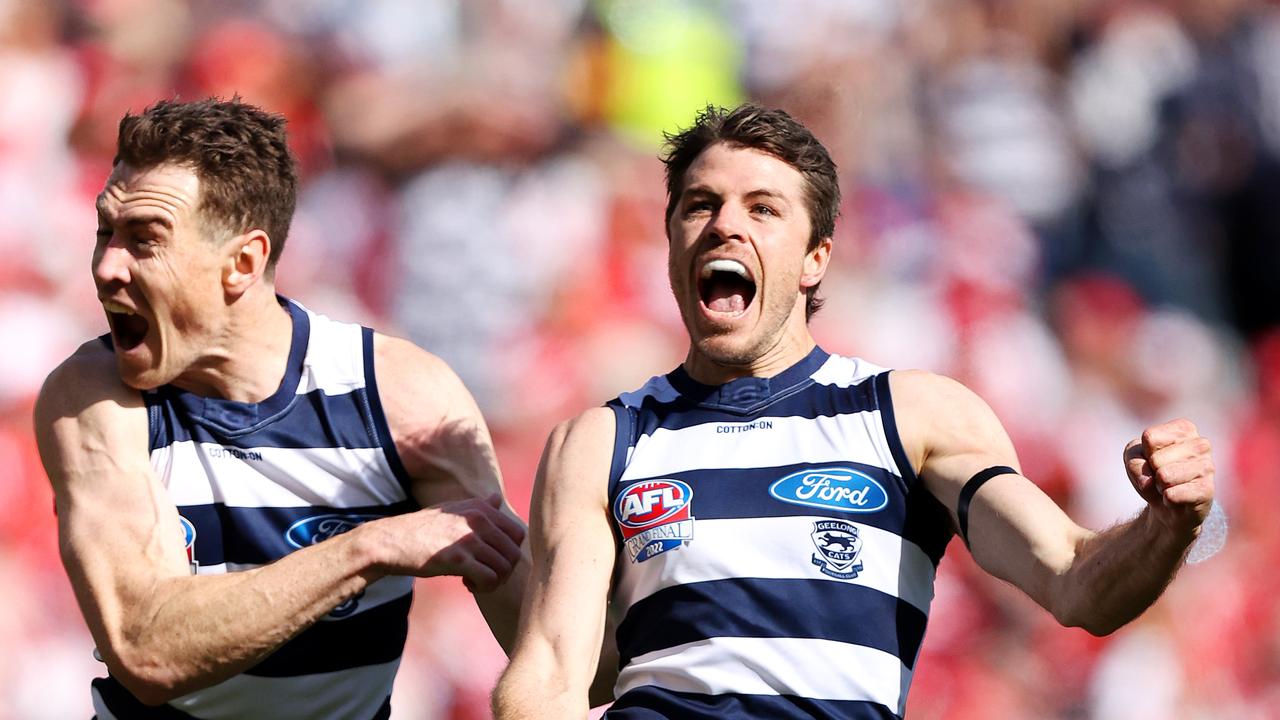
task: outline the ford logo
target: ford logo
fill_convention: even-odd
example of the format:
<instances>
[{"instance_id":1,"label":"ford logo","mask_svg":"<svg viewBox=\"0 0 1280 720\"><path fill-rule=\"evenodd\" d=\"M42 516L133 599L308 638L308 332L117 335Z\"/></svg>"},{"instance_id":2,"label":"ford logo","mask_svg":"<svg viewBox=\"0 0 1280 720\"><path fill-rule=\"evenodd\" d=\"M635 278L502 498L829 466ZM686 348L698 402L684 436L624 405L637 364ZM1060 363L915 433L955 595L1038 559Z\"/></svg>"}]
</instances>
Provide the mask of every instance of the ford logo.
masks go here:
<instances>
[{"instance_id":1,"label":"ford logo","mask_svg":"<svg viewBox=\"0 0 1280 720\"><path fill-rule=\"evenodd\" d=\"M888 497L886 491L876 480L861 472L843 467L809 469L791 474L776 481L769 487L769 492L774 498L791 504L850 512L867 513L879 511L888 505Z\"/></svg>"},{"instance_id":2,"label":"ford logo","mask_svg":"<svg viewBox=\"0 0 1280 720\"><path fill-rule=\"evenodd\" d=\"M296 548L303 548L349 531L369 520L378 519L382 516L365 514L325 514L302 519L290 526L285 533L285 538L288 543Z\"/></svg>"}]
</instances>

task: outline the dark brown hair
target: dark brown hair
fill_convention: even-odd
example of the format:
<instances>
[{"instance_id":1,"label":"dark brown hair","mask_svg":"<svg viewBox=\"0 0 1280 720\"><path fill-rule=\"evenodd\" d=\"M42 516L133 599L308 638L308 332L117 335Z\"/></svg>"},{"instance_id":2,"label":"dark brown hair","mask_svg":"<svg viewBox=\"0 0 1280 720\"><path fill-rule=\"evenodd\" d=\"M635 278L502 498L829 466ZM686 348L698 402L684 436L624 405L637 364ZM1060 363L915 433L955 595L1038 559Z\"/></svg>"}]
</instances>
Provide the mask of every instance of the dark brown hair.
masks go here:
<instances>
[{"instance_id":1,"label":"dark brown hair","mask_svg":"<svg viewBox=\"0 0 1280 720\"><path fill-rule=\"evenodd\" d=\"M273 272L285 243L296 203L297 180L296 163L287 146L284 118L243 102L237 96L228 101L212 98L189 102L167 100L156 103L138 115L127 114L120 120L115 164L123 163L142 170L167 163L190 168L200 180L199 211L211 230L235 235L259 228L271 238L267 272Z\"/></svg>"},{"instance_id":2,"label":"dark brown hair","mask_svg":"<svg viewBox=\"0 0 1280 720\"><path fill-rule=\"evenodd\" d=\"M784 111L747 103L730 110L710 105L699 112L692 126L675 134L665 133L666 151L661 158L666 167L667 203L665 221L669 223L684 188L685 174L699 155L714 144L720 143L762 151L779 159L797 170L804 178L805 198L811 226L809 250L816 248L822 239L832 237L840 203L840 194L836 167L827 150L808 129ZM807 292L806 319L812 316L822 305L816 285Z\"/></svg>"}]
</instances>

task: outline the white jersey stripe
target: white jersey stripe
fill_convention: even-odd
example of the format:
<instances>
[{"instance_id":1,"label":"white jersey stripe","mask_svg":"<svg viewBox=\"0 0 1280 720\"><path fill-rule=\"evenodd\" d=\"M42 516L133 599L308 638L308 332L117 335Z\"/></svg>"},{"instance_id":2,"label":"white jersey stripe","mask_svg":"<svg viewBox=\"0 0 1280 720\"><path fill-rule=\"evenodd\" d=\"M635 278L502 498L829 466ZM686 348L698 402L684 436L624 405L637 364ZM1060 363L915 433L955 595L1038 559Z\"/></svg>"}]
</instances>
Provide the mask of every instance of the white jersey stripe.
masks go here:
<instances>
[{"instance_id":1,"label":"white jersey stripe","mask_svg":"<svg viewBox=\"0 0 1280 720\"><path fill-rule=\"evenodd\" d=\"M395 480L382 448L261 448L230 451L221 445L185 441L152 451L152 463L160 477L167 481L170 496L176 505L204 505L217 502L236 507L293 507L315 505L338 508L393 504L407 499L403 489ZM201 468L201 472L191 472L190 468Z\"/></svg>"},{"instance_id":2,"label":"white jersey stripe","mask_svg":"<svg viewBox=\"0 0 1280 720\"><path fill-rule=\"evenodd\" d=\"M811 377L817 384L846 388L851 387L881 372L885 369L857 358L832 355L827 360Z\"/></svg>"},{"instance_id":3,"label":"white jersey stripe","mask_svg":"<svg viewBox=\"0 0 1280 720\"><path fill-rule=\"evenodd\" d=\"M360 348L362 341L362 328L355 324L336 323L311 313L311 332L302 373L295 393L301 395L318 389L326 395L340 395L365 387L365 382L362 353L349 351L353 348Z\"/></svg>"},{"instance_id":4,"label":"white jersey stripe","mask_svg":"<svg viewBox=\"0 0 1280 720\"><path fill-rule=\"evenodd\" d=\"M871 648L821 639L719 637L653 652L635 658L619 675L614 691L617 696L641 686L654 686L677 692L708 694L796 695L814 699L876 702L902 714L903 689L909 684L911 673L895 655ZM814 672L813 660L816 656L823 659L822 672Z\"/></svg>"},{"instance_id":5,"label":"white jersey stripe","mask_svg":"<svg viewBox=\"0 0 1280 720\"><path fill-rule=\"evenodd\" d=\"M713 467L723 469L768 467L793 463L842 463L851 461L896 471L888 445L884 443L879 410L826 417L772 417L766 414L752 418L751 422L760 425L767 422L771 427L738 433L723 433L722 428L744 423L711 422L675 430L660 428L638 439L621 480L661 477L670 474Z\"/></svg>"},{"instance_id":6,"label":"white jersey stripe","mask_svg":"<svg viewBox=\"0 0 1280 720\"><path fill-rule=\"evenodd\" d=\"M238 675L212 687L172 701L171 705L178 709L199 708L199 716L206 720L270 720L284 716L334 719L367 720L371 708L377 708L390 693L395 672L399 664L397 660L390 663L354 668L337 672L285 678ZM286 710L272 700L288 696L290 705Z\"/></svg>"}]
</instances>

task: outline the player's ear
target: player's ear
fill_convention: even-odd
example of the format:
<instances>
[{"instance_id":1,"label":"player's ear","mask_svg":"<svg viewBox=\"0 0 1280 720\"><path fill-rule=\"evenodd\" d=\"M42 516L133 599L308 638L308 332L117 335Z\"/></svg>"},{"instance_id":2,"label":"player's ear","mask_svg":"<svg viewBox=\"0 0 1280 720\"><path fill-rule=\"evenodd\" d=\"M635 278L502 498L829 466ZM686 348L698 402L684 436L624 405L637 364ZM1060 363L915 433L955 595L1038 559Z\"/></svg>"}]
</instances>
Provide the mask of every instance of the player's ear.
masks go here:
<instances>
[{"instance_id":1,"label":"player's ear","mask_svg":"<svg viewBox=\"0 0 1280 720\"><path fill-rule=\"evenodd\" d=\"M262 229L255 229L229 240L226 247L227 251L222 277L225 291L234 296L242 295L255 282L267 273L271 244L269 236Z\"/></svg>"},{"instance_id":2,"label":"player's ear","mask_svg":"<svg viewBox=\"0 0 1280 720\"><path fill-rule=\"evenodd\" d=\"M829 264L833 243L830 237L821 239L816 245L806 253L800 279L801 290L817 286L822 281Z\"/></svg>"}]
</instances>

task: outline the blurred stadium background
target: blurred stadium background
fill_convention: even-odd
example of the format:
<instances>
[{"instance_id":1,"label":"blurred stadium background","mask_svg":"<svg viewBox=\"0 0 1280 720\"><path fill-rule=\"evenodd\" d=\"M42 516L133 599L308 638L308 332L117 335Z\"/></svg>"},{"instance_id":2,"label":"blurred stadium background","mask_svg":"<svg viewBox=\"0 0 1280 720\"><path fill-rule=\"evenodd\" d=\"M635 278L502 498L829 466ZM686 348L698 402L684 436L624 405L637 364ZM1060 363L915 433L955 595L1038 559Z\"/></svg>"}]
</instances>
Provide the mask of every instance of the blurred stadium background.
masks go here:
<instances>
[{"instance_id":1,"label":"blurred stadium background","mask_svg":"<svg viewBox=\"0 0 1280 720\"><path fill-rule=\"evenodd\" d=\"M1059 627L1021 595L979 573L959 542L942 564L931 625L908 708L908 718L1280 718L1280 522L1280 297L1280 4L1259 0L831 0L684 2L673 0L282 0L188 3L172 0L0 0L0 338L14 344L0 358L0 588L0 718L88 718L88 680L100 671L58 558L50 494L32 440L29 409L44 374L79 342L106 329L87 271L95 224L92 201L108 171L118 116L169 96L239 95L287 116L306 181L279 280L282 290L321 312L406 335L449 361L473 390L490 421L512 500L524 514L541 445L554 423L678 364L684 350L680 322L665 285L660 133L688 123L697 107L753 98L789 109L828 143L841 169L845 201L816 335L829 350L951 374L984 394L1015 436L1026 471L1083 523L1100 528L1138 509L1120 463L1121 448L1146 423L1188 414L1215 443L1221 496L1233 524L1225 551L1186 570L1155 610L1105 641ZM487 718L486 695L504 660L459 583L422 582L394 705L397 718Z\"/></svg>"}]
</instances>

